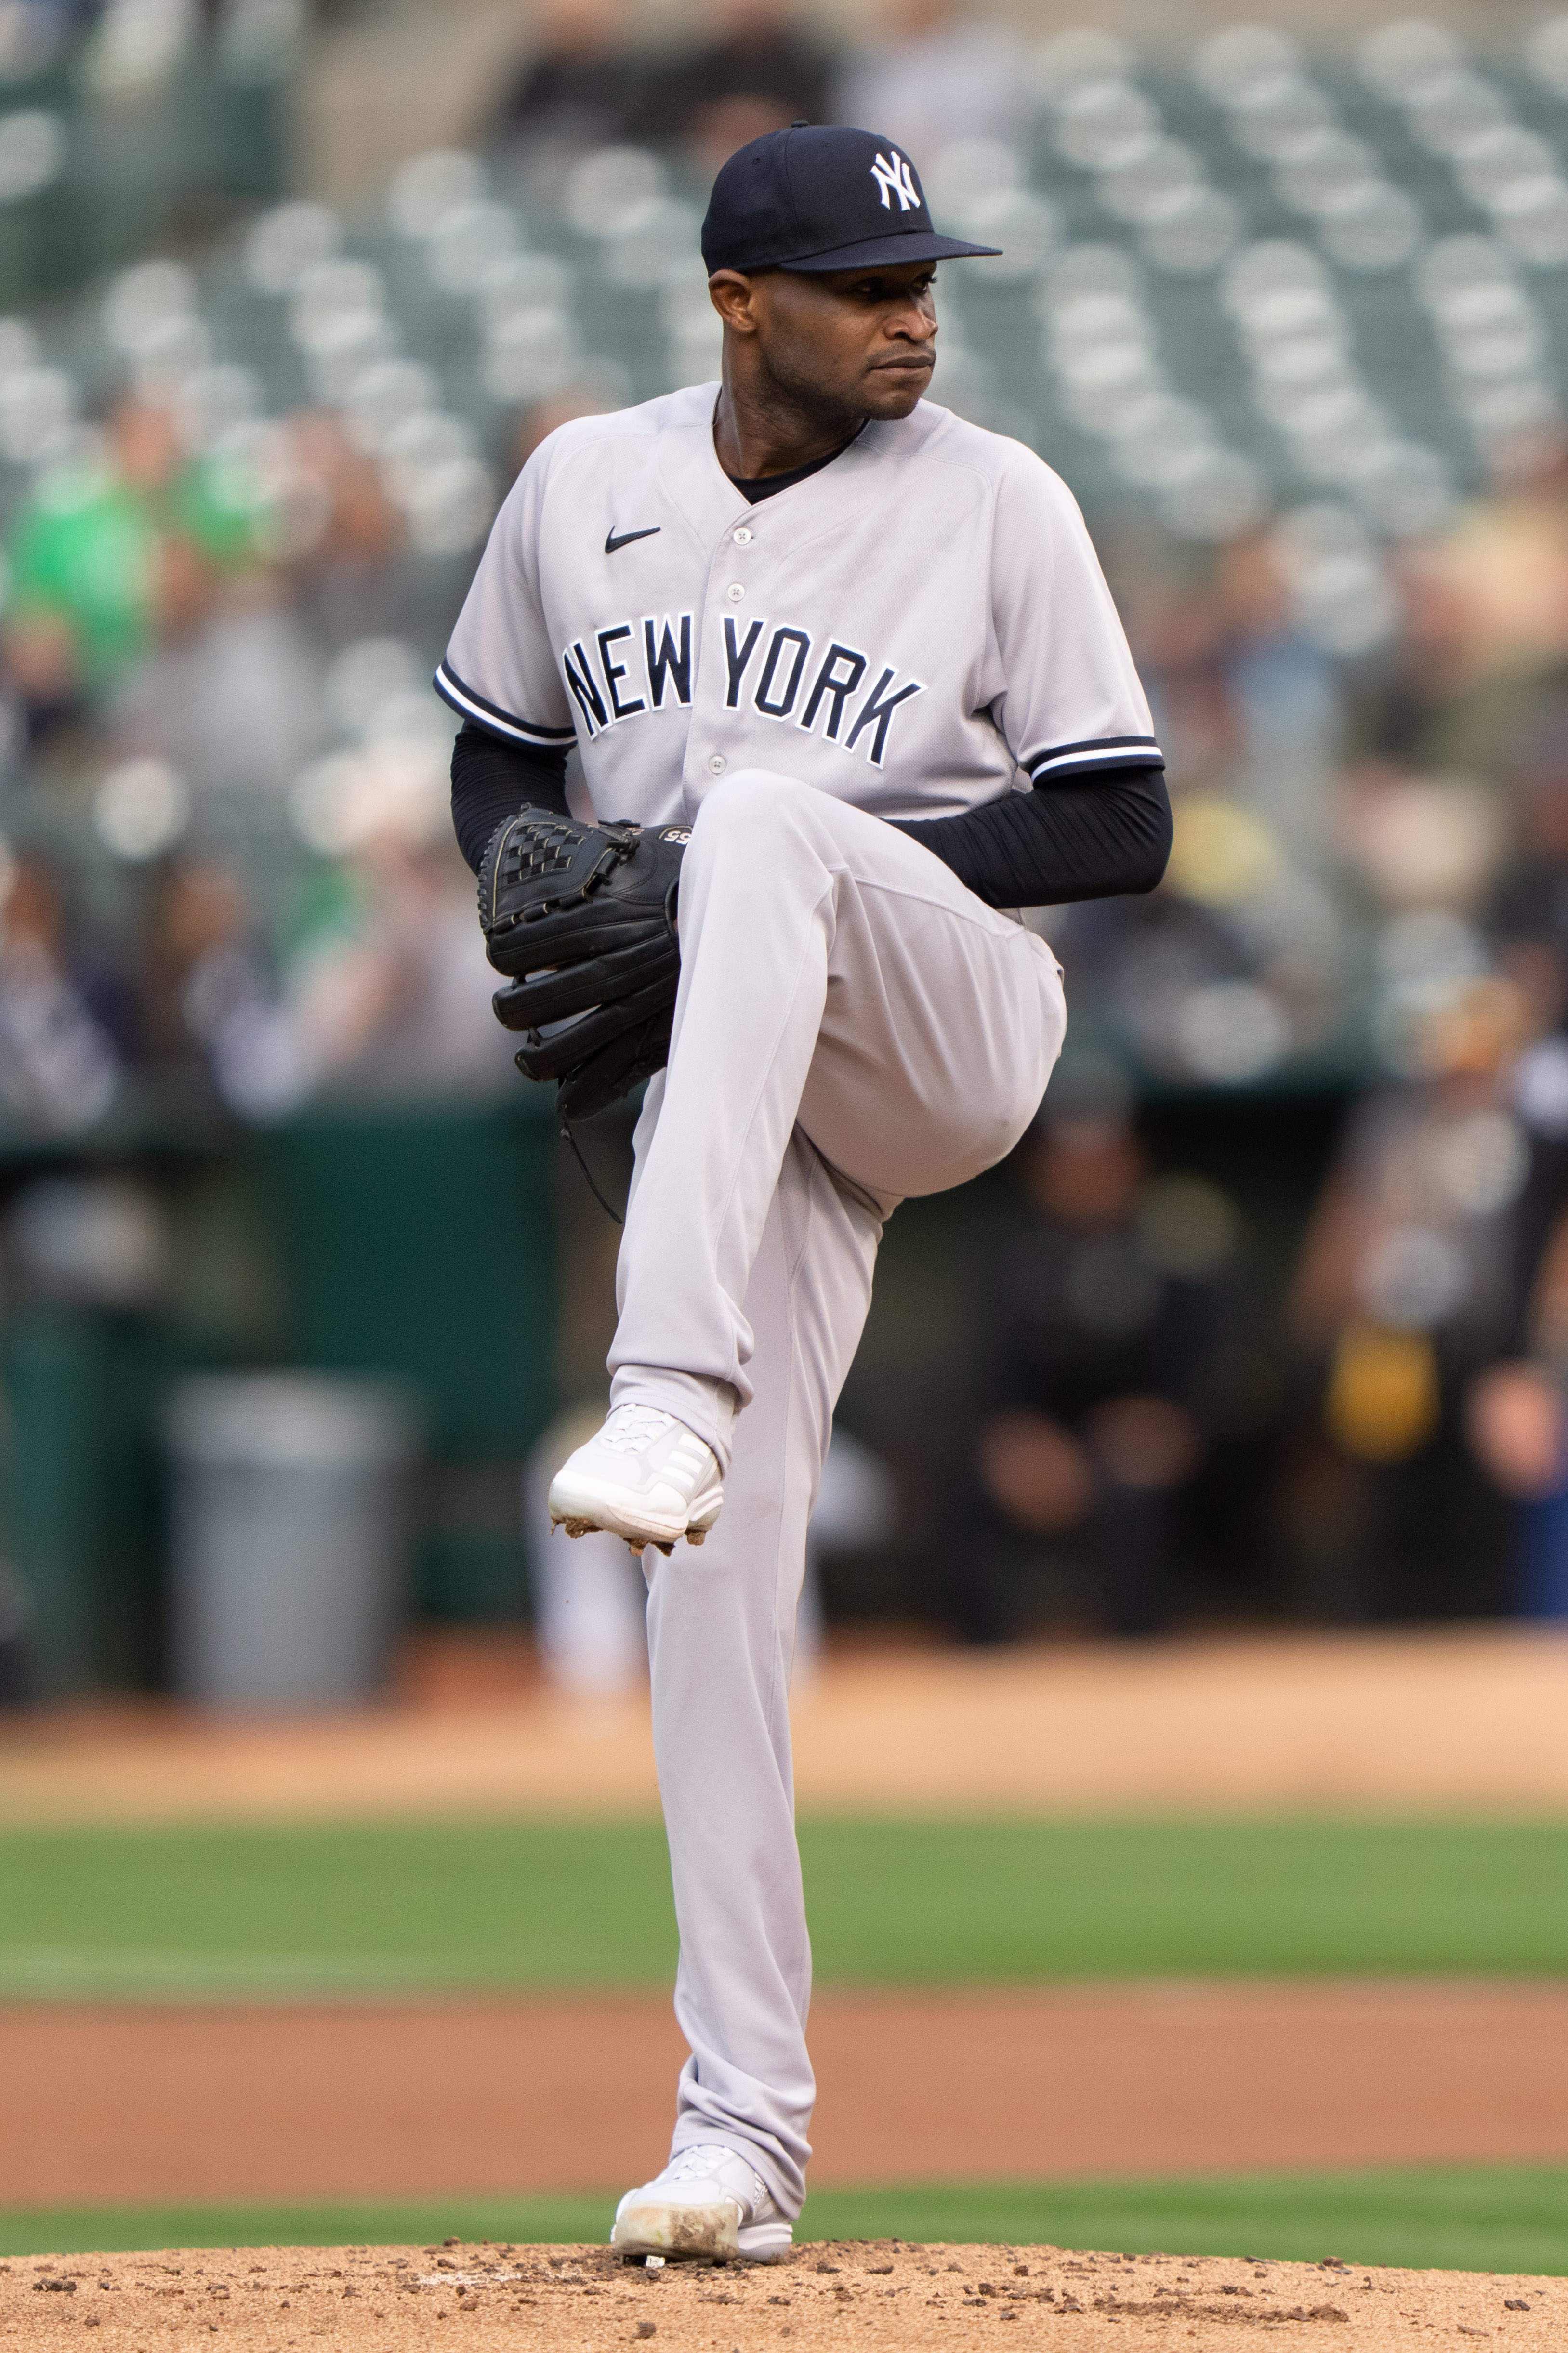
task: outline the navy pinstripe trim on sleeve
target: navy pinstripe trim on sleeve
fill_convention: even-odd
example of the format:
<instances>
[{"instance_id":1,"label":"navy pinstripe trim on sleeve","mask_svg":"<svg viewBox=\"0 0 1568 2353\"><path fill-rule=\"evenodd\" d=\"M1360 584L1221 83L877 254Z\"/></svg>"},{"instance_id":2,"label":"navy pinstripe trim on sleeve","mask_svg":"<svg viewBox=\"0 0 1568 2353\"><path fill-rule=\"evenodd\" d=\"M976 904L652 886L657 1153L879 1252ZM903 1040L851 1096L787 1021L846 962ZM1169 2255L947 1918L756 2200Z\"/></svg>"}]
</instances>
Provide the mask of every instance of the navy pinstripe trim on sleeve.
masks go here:
<instances>
[{"instance_id":1,"label":"navy pinstripe trim on sleeve","mask_svg":"<svg viewBox=\"0 0 1568 2353\"><path fill-rule=\"evenodd\" d=\"M437 692L450 706L490 733L521 744L552 749L568 748L576 740L576 729L544 727L503 712L463 683L444 660L438 667L432 682Z\"/></svg>"},{"instance_id":2,"label":"navy pinstripe trim on sleeve","mask_svg":"<svg viewBox=\"0 0 1568 2353\"><path fill-rule=\"evenodd\" d=\"M1154 737L1127 735L1102 739L1093 739L1055 746L1036 754L1020 763L1036 785L1054 776L1063 776L1087 770L1163 766L1163 755Z\"/></svg>"}]
</instances>

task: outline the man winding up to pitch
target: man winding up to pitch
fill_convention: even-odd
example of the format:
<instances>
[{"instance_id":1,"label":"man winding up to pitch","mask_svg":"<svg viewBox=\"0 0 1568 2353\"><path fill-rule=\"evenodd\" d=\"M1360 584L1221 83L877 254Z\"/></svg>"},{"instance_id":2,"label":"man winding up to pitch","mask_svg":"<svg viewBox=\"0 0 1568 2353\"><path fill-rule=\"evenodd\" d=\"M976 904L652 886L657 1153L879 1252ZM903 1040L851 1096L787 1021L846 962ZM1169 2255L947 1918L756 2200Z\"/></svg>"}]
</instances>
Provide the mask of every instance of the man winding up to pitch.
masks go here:
<instances>
[{"instance_id":1,"label":"man winding up to pitch","mask_svg":"<svg viewBox=\"0 0 1568 2353\"><path fill-rule=\"evenodd\" d=\"M647 1079L621 1249L609 1418L555 1475L552 1520L623 1535L646 1569L654 1737L682 1946L674 2003L687 2042L669 2164L620 2203L611 2238L628 2254L776 2260L802 2206L814 2086L805 2036L811 1966L794 1830L788 1690L805 1537L837 1398L863 1329L881 1229L901 1198L957 1186L1009 1153L1038 1108L1065 1030L1060 968L1019 909L1153 888L1170 849L1161 757L1118 619L1073 497L1033 452L924 400L937 353L937 263L993 251L936 234L911 159L869 131L796 125L744 146L718 173L702 237L712 299L724 324L723 380L560 427L531 457L498 517L436 682L464 722L453 750L453 809L522 1069L557 1082L563 1122L590 1114ZM570 819L562 778L575 744L600 823Z\"/></svg>"}]
</instances>

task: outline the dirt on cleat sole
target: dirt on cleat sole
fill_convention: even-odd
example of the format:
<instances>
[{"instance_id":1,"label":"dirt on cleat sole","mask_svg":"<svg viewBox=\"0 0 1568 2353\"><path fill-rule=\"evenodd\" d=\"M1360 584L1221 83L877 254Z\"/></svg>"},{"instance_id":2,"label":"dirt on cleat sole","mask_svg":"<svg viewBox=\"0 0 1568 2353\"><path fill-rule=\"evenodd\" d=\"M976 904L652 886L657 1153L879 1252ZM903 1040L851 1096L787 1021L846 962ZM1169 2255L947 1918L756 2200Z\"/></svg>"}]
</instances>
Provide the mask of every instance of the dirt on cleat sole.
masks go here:
<instances>
[{"instance_id":1,"label":"dirt on cleat sole","mask_svg":"<svg viewBox=\"0 0 1568 2353\"><path fill-rule=\"evenodd\" d=\"M589 1518L569 1517L552 1522L552 1535L557 1527L562 1528L569 1538L577 1538L590 1533L603 1533L600 1524ZM651 1543L667 1557L672 1556L676 1539L624 1536L624 1540L632 1554L640 1558L646 1545ZM707 1531L686 1531L686 1542L699 1546L705 1541Z\"/></svg>"}]
</instances>

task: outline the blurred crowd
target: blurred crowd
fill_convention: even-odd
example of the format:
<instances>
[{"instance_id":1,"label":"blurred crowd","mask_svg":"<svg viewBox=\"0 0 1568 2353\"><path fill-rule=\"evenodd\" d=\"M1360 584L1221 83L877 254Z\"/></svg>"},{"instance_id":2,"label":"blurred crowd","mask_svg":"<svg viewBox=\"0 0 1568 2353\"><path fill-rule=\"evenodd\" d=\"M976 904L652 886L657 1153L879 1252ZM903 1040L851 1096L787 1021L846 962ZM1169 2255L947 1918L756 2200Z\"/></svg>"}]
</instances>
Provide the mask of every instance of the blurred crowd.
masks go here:
<instances>
[{"instance_id":1,"label":"blurred crowd","mask_svg":"<svg viewBox=\"0 0 1568 2353\"><path fill-rule=\"evenodd\" d=\"M946 0L900 0L881 16L874 40L848 50L783 0L715 0L708 26L693 40L651 54L636 44L636 13L621 0L550 0L541 13L540 43L499 113L495 131L500 143L573 149L625 141L678 144L709 177L740 144L796 121L857 122L885 132L925 158L957 141L1012 132L1024 119L1024 41L1017 32Z\"/></svg>"},{"instance_id":2,"label":"blurred crowd","mask_svg":"<svg viewBox=\"0 0 1568 2353\"><path fill-rule=\"evenodd\" d=\"M1399 554L1400 627L1380 656L1346 663L1314 649L1290 620L1278 544L1249 537L1163 576L1145 547L1108 550L1169 759L1177 833L1170 879L1150 900L1057 911L1041 920L1088 1002L1032 1139L1020 1150L1018 1198L978 1284L970 1487L957 1506L989 1541L950 1540L959 1614L982 1640L1017 1626L1019 1543L1076 1531L1099 1622L1123 1634L1156 1630L1227 1551L1282 1562L1285 1588L1309 1589L1326 1555L1337 1609L1378 1620L1568 1611L1568 1457L1563 1406L1568 1257L1568 446L1532 441L1446 533ZM1211 1090L1267 1064L1268 1020L1304 1046L1331 1038L1354 997L1364 1026L1360 1063L1323 1097L1336 1108L1327 1167L1263 1298L1245 1281L1250 1203L1242 1190L1149 1164L1109 1039L1141 1037L1147 1069L1160 1071L1163 1027L1184 997L1213 1008Z\"/></svg>"},{"instance_id":3,"label":"blurred crowd","mask_svg":"<svg viewBox=\"0 0 1568 2353\"><path fill-rule=\"evenodd\" d=\"M471 881L452 845L446 805L450 729L429 691L424 653L396 631L401 523L375 468L330 415L302 411L275 428L261 463L235 467L188 454L173 409L132 395L113 406L93 445L42 475L9 534L10 588L0 639L18 836L6 856L0 952L0 1103L13 1128L60 1138L87 1134L150 1086L187 1111L275 1119L325 1088L418 1098L494 1089L509 1073L489 1024L485 965L472 935ZM292 861L279 878L254 871L257 808L289 815ZM96 871L69 854L85 831L99 855Z\"/></svg>"},{"instance_id":4,"label":"blurred crowd","mask_svg":"<svg viewBox=\"0 0 1568 2353\"><path fill-rule=\"evenodd\" d=\"M925 1602L969 1641L1006 1641L1053 1613L1128 1638L1159 1634L1224 1593L1234 1609L1301 1606L1375 1620L1568 1610L1568 442L1542 427L1497 445L1491 487L1392 555L1385 625L1337 646L1303 622L1302 568L1364 562L1287 523L1181 542L1120 511L1091 514L1166 746L1177 828L1169 880L1151 898L1032 914L1066 966L1073 1039L1035 1128L970 1221L945 1450L921 1477L873 1412L862 1417L895 1482L836 1541L919 1556ZM232 1139L326 1102L418 1107L507 1101L515 1086L446 810L451 723L426 683L483 531L418 547L418 505L397 492L397 418L379 440L343 403L314 397L238 435L206 430L192 375L142 352L92 416L48 443L6 525L0 637L0 1143L6 1195L25 1203L26 1171L136 1155L164 1132ZM863 119L924 154L1014 128L1021 84L1015 37L930 0L891 10L877 44L848 55L774 0L718 0L698 36L649 56L616 0L553 0L489 128L494 154L540 173L622 140L677 149L699 176L754 134L799 119ZM1281 1100L1309 1106L1323 1166L1282 1243L1223 1152L1173 1157L1164 1108ZM588 380L503 407L491 449L491 505L544 431L615 392ZM625 1597L610 1565L604 1620L625 1651Z\"/></svg>"}]
</instances>

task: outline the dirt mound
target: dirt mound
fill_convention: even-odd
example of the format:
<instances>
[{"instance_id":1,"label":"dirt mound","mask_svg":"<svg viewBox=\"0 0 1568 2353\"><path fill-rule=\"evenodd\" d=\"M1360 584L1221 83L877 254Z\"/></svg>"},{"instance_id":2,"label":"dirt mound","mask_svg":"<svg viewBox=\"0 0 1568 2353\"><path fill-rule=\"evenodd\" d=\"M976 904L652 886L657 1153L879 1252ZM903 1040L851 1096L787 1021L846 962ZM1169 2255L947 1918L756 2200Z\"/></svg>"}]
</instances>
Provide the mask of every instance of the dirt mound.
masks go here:
<instances>
[{"instance_id":1,"label":"dirt mound","mask_svg":"<svg viewBox=\"0 0 1568 2353\"><path fill-rule=\"evenodd\" d=\"M94 2353L164 2338L207 2347L212 2337L273 2353L323 2337L352 2353L393 2353L428 2346L433 2323L452 2322L463 2345L598 2348L652 2339L680 2353L784 2346L798 2353L827 2344L915 2348L972 2345L1001 2330L1007 2347L1214 2347L1405 2348L1429 2329L1534 2353L1561 2346L1568 2321L1568 2281L1252 2261L1064 2253L1054 2248L811 2242L778 2266L726 2269L626 2266L602 2247L470 2246L450 2242L438 2248L243 2250L20 2259L0 2266L0 2332L21 2336L43 2353L81 2346L81 2329L95 2328Z\"/></svg>"}]
</instances>

